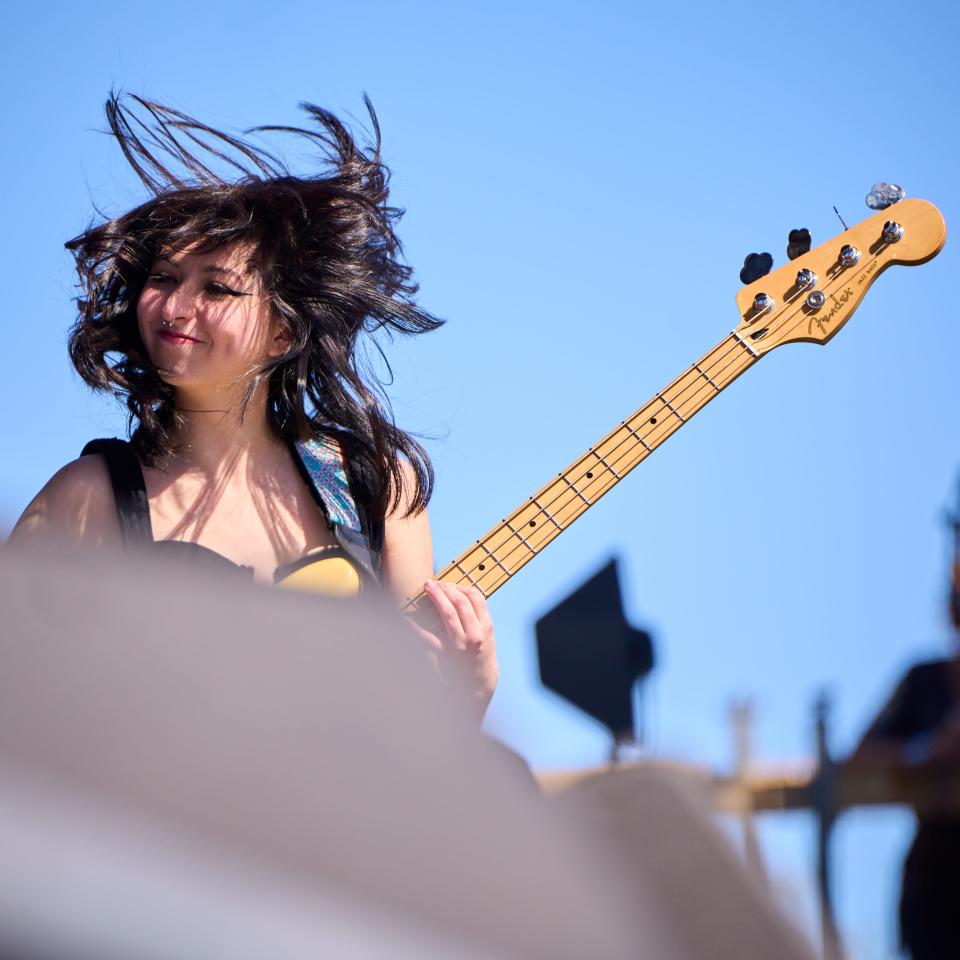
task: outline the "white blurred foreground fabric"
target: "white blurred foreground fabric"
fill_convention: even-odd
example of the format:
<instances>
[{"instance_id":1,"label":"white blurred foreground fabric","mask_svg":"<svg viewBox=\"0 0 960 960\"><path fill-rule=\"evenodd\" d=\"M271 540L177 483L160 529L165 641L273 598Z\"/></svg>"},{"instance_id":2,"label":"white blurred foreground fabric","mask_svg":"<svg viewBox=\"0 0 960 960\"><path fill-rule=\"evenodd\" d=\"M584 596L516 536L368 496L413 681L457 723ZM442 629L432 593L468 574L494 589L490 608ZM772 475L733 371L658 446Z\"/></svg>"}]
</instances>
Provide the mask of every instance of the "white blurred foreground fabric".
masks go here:
<instances>
[{"instance_id":1,"label":"white blurred foreground fabric","mask_svg":"<svg viewBox=\"0 0 960 960\"><path fill-rule=\"evenodd\" d=\"M281 592L137 557L35 555L1 549L2 614L0 662L0 956L112 960L364 957L564 958L811 957L811 953L746 876L700 813L667 781L645 778L589 786L557 804L540 799L520 765L479 734L469 706L441 684L421 649L390 608Z\"/></svg>"}]
</instances>

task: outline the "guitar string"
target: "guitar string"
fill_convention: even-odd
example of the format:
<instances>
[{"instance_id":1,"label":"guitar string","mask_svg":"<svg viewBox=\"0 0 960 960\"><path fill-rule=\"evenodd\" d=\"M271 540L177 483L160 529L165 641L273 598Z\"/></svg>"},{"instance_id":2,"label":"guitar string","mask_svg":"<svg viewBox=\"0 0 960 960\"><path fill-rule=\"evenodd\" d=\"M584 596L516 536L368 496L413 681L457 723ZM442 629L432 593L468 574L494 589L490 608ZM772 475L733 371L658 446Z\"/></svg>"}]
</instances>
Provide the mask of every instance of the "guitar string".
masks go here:
<instances>
[{"instance_id":1,"label":"guitar string","mask_svg":"<svg viewBox=\"0 0 960 960\"><path fill-rule=\"evenodd\" d=\"M461 583L468 581L475 584L487 597L505 583L514 573L519 572L520 566L511 571L507 566L517 549L523 549L525 562L532 558L534 554L539 552L585 511L581 510L576 516L552 529L550 535L535 548L523 542L514 531L507 535L503 543L494 550L489 551L489 556L480 556L475 564L468 571L456 560L447 566L459 569L461 574L456 582ZM559 494L546 502L533 516L539 518L542 514L556 524L556 520L550 515L549 508L555 508L553 513L558 514L567 507L578 504L581 495L574 485L585 479L586 473L582 474L573 481L565 480L573 470L593 455L596 448L592 448L571 464L564 473L558 476L557 481L552 481L538 492L555 487L560 479L571 485L561 487ZM623 462L630 457L640 443L631 429L626 431L627 435L607 453L604 459L613 461L610 466L623 468ZM780 330L796 318L793 329L809 317L803 314L801 310L788 310L803 292L802 288L791 298L784 302L779 312L780 318L771 317L770 321L774 321L768 329L772 332L776 330ZM659 400L664 401L669 390L685 377L690 375L691 370L686 370L652 399L610 433L614 435L623 427L627 426L641 414L646 418L647 409ZM645 447L644 452L624 469L624 474L636 466L678 430L684 421L675 417L671 428L659 438L654 447ZM486 574L485 569L481 570L481 566L485 568L488 561L493 561L494 567L491 573L497 572L498 566L504 573L497 573L497 578L488 589L480 588L476 581L478 579L482 580ZM720 379L720 374L714 368L732 354L738 354L736 347L740 345L734 336L734 346L706 367L712 375L711 380ZM690 386L685 387L672 399L674 404L681 406L703 391L704 387L698 376L693 380L698 386L691 398L681 402L680 398ZM825 292L850 277L844 272L837 275L822 288ZM613 458L613 452L632 439L629 451L623 456ZM525 508L527 504L513 512L504 522L516 519L518 514ZM597 499L615 486L617 481L616 477L600 494ZM489 534L477 543L486 553L486 549L483 545L489 538ZM502 553L502 547L509 544L516 539L516 543L510 546L506 554ZM505 523L494 526L492 533L504 529ZM760 355L750 355L749 365L756 361ZM711 398L709 398L688 416L694 415ZM652 436L655 431L649 431L643 436L644 440ZM871 260L876 260L883 248L881 246ZM723 389L736 377L732 377L719 389ZM724 371L731 365L728 361L721 367ZM725 341L721 341L712 353L721 348ZM745 365L736 375L745 371L749 366ZM867 266L872 261L868 259L862 266ZM475 552L472 547L463 553ZM479 574L477 578L470 576L475 573ZM601 463L601 473L605 469ZM720 391L715 390L713 396ZM595 500L586 505L592 505ZM602 440L598 446L603 445ZM500 549L500 554L495 553ZM591 467L597 466L591 463ZM665 404L669 407L669 402Z\"/></svg>"},{"instance_id":2,"label":"guitar string","mask_svg":"<svg viewBox=\"0 0 960 960\"><path fill-rule=\"evenodd\" d=\"M476 543L482 551L491 534L499 531L525 511L533 499L539 508L520 525L525 526L531 519L545 518L556 525L550 529L550 535L542 540L538 546L524 544L515 531L511 531L500 545L485 556L481 556L467 571L459 561L462 557L476 552L475 546L468 548L447 566L461 571L457 583L470 582L478 586L477 581L487 575L486 566L489 560L496 567L498 560L506 567L517 550L523 550L523 557L529 560L571 524L577 517L560 524L550 512L551 507L557 515L565 508L581 501L581 493L573 487L586 479L586 472L613 473L600 460L595 451L621 432L625 435L603 455L617 474L622 470L621 479L677 431L683 424L757 360L760 355L745 347L734 334L730 334L704 356L710 356L729 344L729 348L702 367L703 358L684 371L629 417L607 434L601 441L570 464L566 470L538 490L536 497L531 497ZM633 421L641 418L646 426L650 409L659 401L665 404L667 411L674 416L664 421L665 431L659 431L660 424L644 433L633 428ZM670 405L681 409L686 404L693 402L705 391L709 391L709 396L689 414L676 416ZM724 375L738 359L747 361L718 388L712 382L724 381ZM539 496L545 490L551 490L561 483L559 494L540 505ZM683 386L675 396L667 399L670 390L693 373L693 380ZM586 465L588 469L571 481L568 476L578 467ZM614 482L607 485L590 505L615 486L618 481L615 476ZM500 576L493 589L498 588L508 577ZM662 434L650 445L646 443L657 432ZM782 314L789 303L784 303L777 312ZM616 452L626 445L628 449L620 455ZM683 396L693 386L693 392L688 398ZM634 457L639 447L643 447L642 453ZM509 547L505 555L501 550L504 545ZM593 463L592 458L597 455L598 463ZM519 566L507 576L520 570ZM655 413L659 413L662 408L658 407ZM704 374L710 377L709 381L705 379Z\"/></svg>"},{"instance_id":3,"label":"guitar string","mask_svg":"<svg viewBox=\"0 0 960 960\"><path fill-rule=\"evenodd\" d=\"M530 498L508 515L474 546L478 547L489 539L490 533L503 529L507 523L517 520L519 514L524 513L532 501L536 500L537 510L520 523L521 529L534 520L545 518L551 523L557 523L555 516L567 506L578 501L580 495L570 486L561 486L559 494L541 504L538 497L546 490L550 491L586 460L609 439L615 439L617 434L622 432L624 436L603 456L616 471L641 447L642 451L639 457L625 472L629 471L680 428L683 422L674 416L657 424L654 429L641 432L648 422L648 409L656 404L659 397L663 396L682 379L690 375L691 370L686 370L660 391L658 395L632 414L591 449L572 462L565 471L539 489L534 497ZM460 572L458 583L469 581L477 585L472 574L477 573L481 579L487 570L480 570L480 564L486 565L487 561L494 563L498 560L506 563L515 551L521 548L531 557L549 543L554 537L545 538L537 547L524 545L515 532L511 532L501 546L516 538L516 544L511 547L506 555L496 554L496 560L491 556L481 557L469 570L465 570L458 561L466 554L475 553L475 547L469 547L447 566L457 567ZM731 348L716 359L706 369L713 380L722 380L722 375L738 357L744 357L743 348L733 339ZM676 406L681 406L691 401L706 389L711 390L711 397L720 392L706 382L700 374L696 374L695 380L686 386L670 401ZM691 397L681 400L684 393L693 385L697 385ZM599 462L591 465L601 472L610 472ZM636 419L642 419L643 423L637 430L632 425ZM578 483L585 479L586 471L571 482ZM718 370L716 367L728 358L732 358ZM626 445L627 449L621 455L616 452ZM726 341L722 341L713 350L719 350ZM659 432L661 436L653 441L653 435ZM749 361L754 361L756 357L749 355ZM658 429L662 426L667 429L662 432ZM563 524L559 524L562 530L567 527ZM549 511L556 506L553 514Z\"/></svg>"},{"instance_id":4,"label":"guitar string","mask_svg":"<svg viewBox=\"0 0 960 960\"><path fill-rule=\"evenodd\" d=\"M596 464L589 464L589 469L572 481L565 481L574 485L561 487L560 493L545 504L528 520L544 516L556 523L548 509L559 503L554 512L554 516L567 507L580 502L580 495L575 485L586 478L586 472L592 472L598 465L601 473L610 472L613 476L613 482L607 485L596 498L585 506L589 506L615 486L623 476L637 466L680 428L685 421L694 415L733 380L756 362L763 354L754 354L752 350L747 356L748 362L718 389L714 389L712 395L687 416L680 419L670 407L675 405L679 410L684 403L688 403L713 384L705 381L701 374L707 374L715 383L732 364L729 360L717 371L715 367L731 356L745 358L742 352L744 344L739 341L736 334L732 333L709 352L707 357L721 348L733 336L731 348L712 361L706 369L700 368L700 360L680 374L642 407L611 431L600 442L572 463L563 473L540 489L538 493L553 487L589 458L595 455L595 449L623 429L627 434L604 457L619 475L624 462L640 446L644 446L643 452L623 470L623 474L618 477L601 461ZM510 558L519 549L523 549L527 561L544 548L585 511L580 511L575 517L553 529L550 535L536 547L526 544L518 536L516 531L511 531L498 549L515 539L517 544L511 546L505 555L495 555L496 551L490 551L490 556L482 557L466 572L457 561L464 555L475 551L470 547L448 565L461 571L456 584L469 582L478 587L485 596L489 596L522 568L510 571L507 565ZM642 435L628 427L641 413L646 420L646 409L658 402L664 403L673 416L672 425L656 442L656 446L648 448L641 442L651 437L657 431L651 430ZM791 329L801 326L804 320L816 320L816 313L804 314L802 305L797 309L790 309L803 293L803 287L783 303L779 310L768 319L771 325L767 328L769 333L780 332L792 320L796 320ZM477 579L482 579L488 571L479 569L482 563L485 567L488 561L492 561L495 567L503 565L497 579L488 589L480 588ZM693 383L688 385L669 401L664 396L685 377L690 375L692 371L697 371ZM848 279L851 275L842 270L820 288L825 293ZM528 502L516 509L490 532L499 531L526 508ZM861 270L876 261L889 244L881 243L873 256L860 263ZM622 456L614 458L613 454L626 443L632 444ZM698 386L687 400L680 399L689 387L694 384ZM425 595L422 590L408 600L408 604L413 605ZM489 533L476 544L483 549L482 544L489 538ZM471 577L475 573L480 573L478 578Z\"/></svg>"},{"instance_id":5,"label":"guitar string","mask_svg":"<svg viewBox=\"0 0 960 960\"><path fill-rule=\"evenodd\" d=\"M642 406L609 433L597 446L602 445L604 441L622 430L626 434L609 452L605 459L609 459L613 453L625 444L630 444L624 455L614 460L613 467L622 466L624 461L640 447L644 448L639 458L628 470L637 465L680 428L683 422L674 418L668 422L674 425L656 441L654 446L645 446L645 442L652 437L656 430L649 430L644 434L627 427L638 418L642 418L645 425L647 421L646 410L691 372L692 368L685 370L659 392L657 396ZM712 349L706 356L720 350L729 340L730 348L710 363L704 370L714 381L722 380L722 376L737 359L745 357L743 347L731 334ZM464 551L442 569L455 568L460 572L456 584L471 583L481 589L472 574L478 573L481 580L487 571L479 571L479 565L492 557L482 558L466 571L459 562L462 557L474 551L473 546ZM712 384L705 381L701 375L697 374L692 384L688 384L676 397L672 398L674 404L688 403L691 398L681 402L680 397L691 385L696 384L696 389L691 397L695 397L705 389L710 389L714 397L748 367L746 365L738 371L718 389L713 388ZM556 523L548 508L554 507L572 488L564 487L560 494L539 507L535 513L524 521L524 525L533 519L544 517ZM523 512L534 498L530 497L526 502L516 509L491 531L477 542L476 547L485 542L492 532L502 529L505 523L516 519L519 513ZM582 463L593 451L589 451L569 465L566 471L537 491L538 495L545 489L550 489L565 475ZM530 558L550 543L567 526L561 525L556 533L543 540L537 547L523 547ZM404 606L414 605L426 595L422 589L408 599ZM578 499L578 495L575 493L557 508L556 513ZM518 538L516 545L511 548L505 558L498 557L497 559L505 560L524 544ZM751 365L759 357L747 352L746 356ZM498 580L495 589L506 581L507 577ZM511 533L506 540L515 538L517 534ZM585 475L581 475L578 480L582 480Z\"/></svg>"}]
</instances>

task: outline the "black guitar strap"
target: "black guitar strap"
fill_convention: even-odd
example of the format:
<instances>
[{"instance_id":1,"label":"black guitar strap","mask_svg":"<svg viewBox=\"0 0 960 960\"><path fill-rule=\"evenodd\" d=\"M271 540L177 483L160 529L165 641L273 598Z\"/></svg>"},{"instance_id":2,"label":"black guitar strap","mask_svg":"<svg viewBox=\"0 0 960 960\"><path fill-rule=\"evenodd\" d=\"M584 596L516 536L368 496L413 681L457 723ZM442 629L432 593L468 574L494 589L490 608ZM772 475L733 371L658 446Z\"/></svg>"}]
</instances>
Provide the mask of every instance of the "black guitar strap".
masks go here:
<instances>
[{"instance_id":1,"label":"black guitar strap","mask_svg":"<svg viewBox=\"0 0 960 960\"><path fill-rule=\"evenodd\" d=\"M124 546L138 546L154 542L146 490L142 469L129 443L120 439L95 439L87 443L80 455L101 454L106 462L113 490L122 540Z\"/></svg>"}]
</instances>

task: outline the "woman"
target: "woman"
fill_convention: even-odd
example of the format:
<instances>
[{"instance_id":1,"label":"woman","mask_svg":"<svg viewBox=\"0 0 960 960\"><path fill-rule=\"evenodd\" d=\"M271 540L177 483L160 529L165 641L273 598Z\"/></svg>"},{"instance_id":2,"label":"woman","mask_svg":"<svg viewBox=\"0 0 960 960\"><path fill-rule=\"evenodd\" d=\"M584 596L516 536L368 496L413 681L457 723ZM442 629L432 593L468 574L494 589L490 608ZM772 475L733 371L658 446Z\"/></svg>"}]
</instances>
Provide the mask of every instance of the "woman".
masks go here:
<instances>
[{"instance_id":1,"label":"woman","mask_svg":"<svg viewBox=\"0 0 960 960\"><path fill-rule=\"evenodd\" d=\"M497 680L494 636L485 602L479 592L434 582L427 506L434 478L428 458L418 442L395 426L380 399L379 383L360 361L366 336L376 331L420 334L441 324L413 301L416 290L393 227L401 212L387 206L387 171L379 159L379 129L368 101L375 134L373 147L361 149L345 126L326 110L304 105L317 129L262 127L302 136L321 149L326 168L319 176L295 177L271 153L163 106L134 96L132 109L114 95L106 103L110 129L152 198L122 216L97 224L66 245L75 255L82 293L69 347L74 366L88 385L124 398L130 414L131 442L96 441L51 479L29 505L11 535L11 542L66 540L84 548L142 544L234 570L257 581L343 593L381 583L401 600L425 587L435 609L434 628L415 627L428 644L465 666L476 699L485 709ZM217 163L240 174L228 181L211 170Z\"/></svg>"}]
</instances>

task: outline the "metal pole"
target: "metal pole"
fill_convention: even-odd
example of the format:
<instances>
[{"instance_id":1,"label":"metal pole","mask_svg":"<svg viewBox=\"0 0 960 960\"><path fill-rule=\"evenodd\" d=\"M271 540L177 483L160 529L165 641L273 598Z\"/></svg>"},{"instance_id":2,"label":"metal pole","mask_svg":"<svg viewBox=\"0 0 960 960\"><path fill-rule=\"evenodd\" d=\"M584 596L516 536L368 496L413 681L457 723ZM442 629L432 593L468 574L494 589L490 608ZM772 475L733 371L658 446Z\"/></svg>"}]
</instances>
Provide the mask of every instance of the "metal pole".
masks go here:
<instances>
[{"instance_id":1,"label":"metal pole","mask_svg":"<svg viewBox=\"0 0 960 960\"><path fill-rule=\"evenodd\" d=\"M752 763L752 728L754 713L752 701L740 700L731 705L730 714L734 743L734 776L738 789L739 815L742 834L745 861L748 871L766 886L768 881L753 818L754 814L749 780Z\"/></svg>"},{"instance_id":2,"label":"metal pole","mask_svg":"<svg viewBox=\"0 0 960 960\"><path fill-rule=\"evenodd\" d=\"M843 960L843 949L833 910L830 876L830 840L836 816L834 792L835 780L835 768L828 746L827 728L829 716L830 702L826 693L821 693L815 705L816 742L818 765L818 772L813 787L813 797L818 826L818 859L817 870L820 898L822 953L824 960Z\"/></svg>"}]
</instances>

